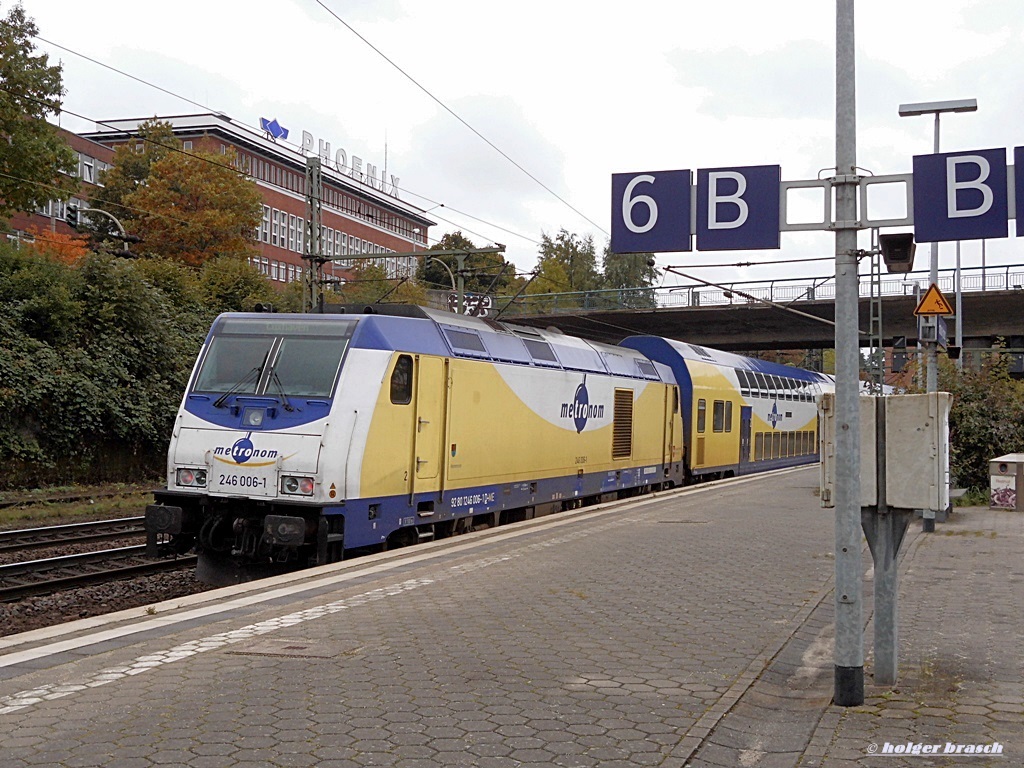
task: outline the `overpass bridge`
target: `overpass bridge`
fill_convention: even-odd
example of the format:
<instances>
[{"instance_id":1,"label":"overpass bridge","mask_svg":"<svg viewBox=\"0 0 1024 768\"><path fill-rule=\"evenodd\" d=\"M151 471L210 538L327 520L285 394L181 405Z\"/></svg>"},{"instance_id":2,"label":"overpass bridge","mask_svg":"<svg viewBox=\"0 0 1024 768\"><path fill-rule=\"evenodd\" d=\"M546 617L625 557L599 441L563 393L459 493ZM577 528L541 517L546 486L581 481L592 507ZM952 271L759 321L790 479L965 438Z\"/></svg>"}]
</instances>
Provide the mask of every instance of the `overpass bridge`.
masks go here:
<instances>
[{"instance_id":1,"label":"overpass bridge","mask_svg":"<svg viewBox=\"0 0 1024 768\"><path fill-rule=\"evenodd\" d=\"M565 333L613 344L632 334L652 334L731 351L833 348L835 327L820 320L834 321L835 276L820 279L802 278L740 282L719 282L716 287L698 283L673 287L527 295L518 298L499 314L501 319L537 327L556 327ZM1024 265L961 268L961 296L965 348L989 348L998 336L1006 339L1013 348L1024 347L1024 328ZM930 286L927 271L882 275L876 295L880 294L883 346L890 346L894 337L904 336L910 346L917 342L917 322L913 313L920 295ZM870 276L861 275L860 323L862 346L869 346L872 286ZM953 306L956 280L955 269L940 270L938 286ZM500 309L510 302L512 297L497 297L492 305ZM953 344L955 320L949 319L949 341ZM784 305L802 314L787 311L777 305Z\"/></svg>"}]
</instances>

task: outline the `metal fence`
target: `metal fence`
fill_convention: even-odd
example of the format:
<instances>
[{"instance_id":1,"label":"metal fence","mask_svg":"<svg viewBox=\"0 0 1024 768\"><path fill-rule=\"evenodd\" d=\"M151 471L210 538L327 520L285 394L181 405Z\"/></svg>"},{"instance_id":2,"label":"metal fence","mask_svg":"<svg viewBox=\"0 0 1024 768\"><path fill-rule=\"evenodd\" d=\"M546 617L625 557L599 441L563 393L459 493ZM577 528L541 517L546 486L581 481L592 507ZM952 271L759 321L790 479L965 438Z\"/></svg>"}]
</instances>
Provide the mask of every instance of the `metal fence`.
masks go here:
<instances>
[{"instance_id":1,"label":"metal fence","mask_svg":"<svg viewBox=\"0 0 1024 768\"><path fill-rule=\"evenodd\" d=\"M765 301L784 303L818 300L835 300L835 283L833 275L815 280L807 278L789 278L774 280L719 282L719 287L698 284L661 288L621 289L524 295L512 301L512 297L495 297L493 304L497 311L513 301L502 313L503 317L519 315L552 314L568 311L699 307L741 305ZM970 267L960 269L960 292L1024 290L1024 264L993 267ZM891 296L923 294L931 284L927 272L911 273L903 275L888 275L881 280L881 296ZM938 287L948 297L956 292L957 273L955 269L946 269L939 272ZM861 275L860 296L867 299L871 294L870 275Z\"/></svg>"}]
</instances>

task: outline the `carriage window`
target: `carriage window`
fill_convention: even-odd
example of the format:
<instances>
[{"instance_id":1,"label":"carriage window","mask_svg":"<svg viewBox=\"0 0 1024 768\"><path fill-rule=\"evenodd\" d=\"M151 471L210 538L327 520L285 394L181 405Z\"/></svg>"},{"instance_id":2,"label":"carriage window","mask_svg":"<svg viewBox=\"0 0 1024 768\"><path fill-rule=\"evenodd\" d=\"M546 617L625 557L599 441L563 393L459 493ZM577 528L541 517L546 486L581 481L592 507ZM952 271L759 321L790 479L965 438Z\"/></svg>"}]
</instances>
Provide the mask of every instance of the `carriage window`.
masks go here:
<instances>
[{"instance_id":1,"label":"carriage window","mask_svg":"<svg viewBox=\"0 0 1024 768\"><path fill-rule=\"evenodd\" d=\"M701 433L705 432L706 426L706 400L702 399L699 399L697 409L697 432Z\"/></svg>"},{"instance_id":2,"label":"carriage window","mask_svg":"<svg viewBox=\"0 0 1024 768\"><path fill-rule=\"evenodd\" d=\"M412 397L413 361L410 355L401 355L396 362L391 378L390 389L390 399L393 404L410 404Z\"/></svg>"},{"instance_id":3,"label":"carriage window","mask_svg":"<svg viewBox=\"0 0 1024 768\"><path fill-rule=\"evenodd\" d=\"M725 402L717 400L713 404L713 431L717 433L724 431L725 419Z\"/></svg>"},{"instance_id":4,"label":"carriage window","mask_svg":"<svg viewBox=\"0 0 1024 768\"><path fill-rule=\"evenodd\" d=\"M758 391L755 396L767 398L769 396L768 391L768 384L764 374L758 372L754 374L756 378Z\"/></svg>"},{"instance_id":5,"label":"carriage window","mask_svg":"<svg viewBox=\"0 0 1024 768\"><path fill-rule=\"evenodd\" d=\"M733 405L732 401L726 401L725 403L724 426L725 432L732 432L732 423Z\"/></svg>"},{"instance_id":6,"label":"carriage window","mask_svg":"<svg viewBox=\"0 0 1024 768\"><path fill-rule=\"evenodd\" d=\"M737 370L736 372L741 391L741 395L748 397L750 396L751 383L749 381L747 372L743 370Z\"/></svg>"}]
</instances>

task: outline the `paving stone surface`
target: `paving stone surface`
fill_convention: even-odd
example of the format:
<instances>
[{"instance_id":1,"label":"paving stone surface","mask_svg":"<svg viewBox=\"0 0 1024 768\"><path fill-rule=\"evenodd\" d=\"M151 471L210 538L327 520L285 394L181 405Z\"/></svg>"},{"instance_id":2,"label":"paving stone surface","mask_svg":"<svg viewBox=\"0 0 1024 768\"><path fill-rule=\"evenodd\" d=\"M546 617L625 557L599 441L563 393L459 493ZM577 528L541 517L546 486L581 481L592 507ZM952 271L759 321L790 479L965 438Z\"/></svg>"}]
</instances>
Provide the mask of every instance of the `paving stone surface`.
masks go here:
<instances>
[{"instance_id":1,"label":"paving stone surface","mask_svg":"<svg viewBox=\"0 0 1024 768\"><path fill-rule=\"evenodd\" d=\"M932 533L921 533L919 521L911 524L900 569L899 678L895 687L873 686L867 673L864 706L849 708L830 707L815 732L802 765L841 768L848 766L1024 766L1024 517L1016 512L978 508L958 509ZM1002 747L1002 753L955 754L957 746ZM868 674L871 666L869 625L866 637ZM871 580L865 583L870 597Z\"/></svg>"},{"instance_id":2,"label":"paving stone surface","mask_svg":"<svg viewBox=\"0 0 1024 768\"><path fill-rule=\"evenodd\" d=\"M1012 514L982 510L956 514L934 534L908 533L901 597L901 679L897 690L869 689L863 708L831 707L833 516L817 506L815 468L645 501L614 513L597 513L484 537L471 546L440 547L427 557L322 590L154 634L19 667L0 683L0 765L7 766L449 766L706 766L987 765L988 757L872 757L870 744L944 741L1003 743L1002 766L1024 763L1020 614L1022 525Z\"/></svg>"}]
</instances>

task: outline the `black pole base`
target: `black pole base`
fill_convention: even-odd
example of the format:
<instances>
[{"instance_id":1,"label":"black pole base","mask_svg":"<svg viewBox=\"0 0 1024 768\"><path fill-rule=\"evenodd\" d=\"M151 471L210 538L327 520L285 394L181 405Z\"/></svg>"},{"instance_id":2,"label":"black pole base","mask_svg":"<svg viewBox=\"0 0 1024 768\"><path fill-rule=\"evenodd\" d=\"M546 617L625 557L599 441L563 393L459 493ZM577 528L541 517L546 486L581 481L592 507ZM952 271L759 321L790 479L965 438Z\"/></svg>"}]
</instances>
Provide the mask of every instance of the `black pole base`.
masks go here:
<instances>
[{"instance_id":1,"label":"black pole base","mask_svg":"<svg viewBox=\"0 0 1024 768\"><path fill-rule=\"evenodd\" d=\"M935 532L935 518L922 518L922 532Z\"/></svg>"},{"instance_id":2,"label":"black pole base","mask_svg":"<svg viewBox=\"0 0 1024 768\"><path fill-rule=\"evenodd\" d=\"M850 707L863 705L865 699L864 688L864 671L863 666L853 667L834 666L834 692L833 703L838 706Z\"/></svg>"}]
</instances>

